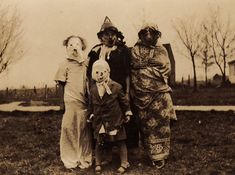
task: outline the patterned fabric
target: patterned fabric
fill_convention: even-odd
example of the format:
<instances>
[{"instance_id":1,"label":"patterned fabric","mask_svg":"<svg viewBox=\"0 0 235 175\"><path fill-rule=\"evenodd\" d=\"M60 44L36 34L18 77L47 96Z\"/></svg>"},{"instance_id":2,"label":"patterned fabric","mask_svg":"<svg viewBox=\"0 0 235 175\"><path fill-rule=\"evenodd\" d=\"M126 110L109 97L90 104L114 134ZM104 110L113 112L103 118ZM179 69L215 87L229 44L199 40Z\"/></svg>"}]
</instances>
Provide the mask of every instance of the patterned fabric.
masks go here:
<instances>
[{"instance_id":1,"label":"patterned fabric","mask_svg":"<svg viewBox=\"0 0 235 175\"><path fill-rule=\"evenodd\" d=\"M170 148L170 119L176 119L176 115L173 106L172 100L170 95L171 89L167 83L167 79L170 72L170 62L166 50L163 46L159 45L154 47L147 47L138 43L132 48L131 69L131 74L132 96L133 100L140 122L140 126L143 144L147 151L149 156L153 161L166 159L168 157Z\"/></svg>"},{"instance_id":2,"label":"patterned fabric","mask_svg":"<svg viewBox=\"0 0 235 175\"><path fill-rule=\"evenodd\" d=\"M176 115L173 106L171 98L169 93L158 93L150 105L144 109L140 109L138 110L138 114L140 121L141 137L142 135L144 146L148 153L149 157L153 160L160 160L165 159L168 157L170 148L170 119L172 118L176 118Z\"/></svg>"},{"instance_id":3,"label":"patterned fabric","mask_svg":"<svg viewBox=\"0 0 235 175\"><path fill-rule=\"evenodd\" d=\"M171 67L170 63L166 49L162 46L160 45L153 48L151 47L142 46L141 44L137 44L132 50L131 67L132 85L134 86L134 90L144 92L150 93L161 92L167 92L171 91L171 89L168 85L167 83L167 79L170 73L170 69Z\"/></svg>"}]
</instances>

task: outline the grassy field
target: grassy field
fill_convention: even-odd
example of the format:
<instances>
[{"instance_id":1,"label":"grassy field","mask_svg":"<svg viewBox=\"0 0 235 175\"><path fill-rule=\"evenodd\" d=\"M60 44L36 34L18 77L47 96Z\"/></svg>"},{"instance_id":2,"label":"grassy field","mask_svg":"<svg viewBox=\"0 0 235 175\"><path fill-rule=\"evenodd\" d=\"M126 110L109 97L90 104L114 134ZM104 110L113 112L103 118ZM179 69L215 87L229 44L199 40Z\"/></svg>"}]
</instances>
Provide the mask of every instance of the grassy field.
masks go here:
<instances>
[{"instance_id":1,"label":"grassy field","mask_svg":"<svg viewBox=\"0 0 235 175\"><path fill-rule=\"evenodd\" d=\"M193 89L189 87L173 87L172 90L173 88L172 98L175 105L235 105L235 86L230 86L232 87L224 88L211 88L213 87L207 88L200 88L199 87L198 92L193 92ZM0 104L15 101L21 101L30 102L30 100L37 101L43 101L47 103L49 105L57 105L59 102L58 94L56 92L55 88L48 88L47 92L47 96L45 96L45 90L43 89L39 89L37 90L37 94L34 93L33 89L27 89L21 90L23 89L15 90L9 90L8 95L7 97L6 95L6 91L4 90L0 91Z\"/></svg>"},{"instance_id":2,"label":"grassy field","mask_svg":"<svg viewBox=\"0 0 235 175\"><path fill-rule=\"evenodd\" d=\"M198 92L193 92L193 89L191 88L173 88L172 98L175 105L235 105L235 87L231 87L229 88L199 88Z\"/></svg>"},{"instance_id":3,"label":"grassy field","mask_svg":"<svg viewBox=\"0 0 235 175\"><path fill-rule=\"evenodd\" d=\"M161 170L157 170L148 165L146 157L144 157L141 150L139 154L134 154L131 149L129 157L131 166L126 175L155 175L159 174L166 175L184 175L188 174L197 175L230 175L235 174L235 114L232 112L177 112L178 117L178 121L172 124L172 131L171 154L165 167ZM62 115L54 112L38 113L15 112L13 113L0 113L0 135L1 139L0 152L0 175L11 175L15 174L24 175L66 175L85 174L90 175L94 174L93 167L85 171L82 171L78 169L74 172L70 172L64 169L59 157L59 140ZM113 162L110 166L104 168L104 175L116 174L114 172L118 166L119 160L115 154Z\"/></svg>"}]
</instances>

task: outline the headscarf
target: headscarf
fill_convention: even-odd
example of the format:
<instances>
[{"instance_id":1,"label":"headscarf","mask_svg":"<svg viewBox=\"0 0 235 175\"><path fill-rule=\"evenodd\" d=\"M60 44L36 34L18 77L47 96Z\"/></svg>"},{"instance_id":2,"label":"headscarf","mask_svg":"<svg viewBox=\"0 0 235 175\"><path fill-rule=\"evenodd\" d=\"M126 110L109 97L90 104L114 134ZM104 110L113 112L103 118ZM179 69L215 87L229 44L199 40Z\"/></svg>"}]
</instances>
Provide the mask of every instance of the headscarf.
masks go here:
<instances>
[{"instance_id":1,"label":"headscarf","mask_svg":"<svg viewBox=\"0 0 235 175\"><path fill-rule=\"evenodd\" d=\"M160 38L161 36L161 32L160 32L158 27L157 24L150 23L146 23L143 25L142 26L139 32L138 33L139 39L141 34L141 33L148 28L149 28L158 33Z\"/></svg>"},{"instance_id":2,"label":"headscarf","mask_svg":"<svg viewBox=\"0 0 235 175\"><path fill-rule=\"evenodd\" d=\"M138 33L139 40L138 40L136 44L141 44L151 48L154 48L156 46L158 38L162 37L161 36L161 32L159 30L157 25L155 24L149 23L145 23L141 28L139 32ZM143 41L141 39L142 35L144 35L144 33L145 33L147 29L151 29L154 33L156 35L154 35L155 37L152 43L151 44L147 44Z\"/></svg>"}]
</instances>

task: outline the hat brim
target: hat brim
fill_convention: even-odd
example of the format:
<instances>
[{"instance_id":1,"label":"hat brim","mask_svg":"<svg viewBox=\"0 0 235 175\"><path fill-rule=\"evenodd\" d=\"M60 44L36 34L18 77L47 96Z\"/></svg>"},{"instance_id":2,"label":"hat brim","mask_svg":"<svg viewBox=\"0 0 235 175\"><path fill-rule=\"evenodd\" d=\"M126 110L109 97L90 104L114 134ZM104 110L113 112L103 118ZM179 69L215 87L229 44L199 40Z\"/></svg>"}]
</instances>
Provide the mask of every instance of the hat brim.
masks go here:
<instances>
[{"instance_id":1,"label":"hat brim","mask_svg":"<svg viewBox=\"0 0 235 175\"><path fill-rule=\"evenodd\" d=\"M97 34L98 38L100 38L103 34L104 33L108 31L112 31L116 33L117 35L119 33L118 29L115 27L111 26L104 29L105 30L100 30Z\"/></svg>"}]
</instances>

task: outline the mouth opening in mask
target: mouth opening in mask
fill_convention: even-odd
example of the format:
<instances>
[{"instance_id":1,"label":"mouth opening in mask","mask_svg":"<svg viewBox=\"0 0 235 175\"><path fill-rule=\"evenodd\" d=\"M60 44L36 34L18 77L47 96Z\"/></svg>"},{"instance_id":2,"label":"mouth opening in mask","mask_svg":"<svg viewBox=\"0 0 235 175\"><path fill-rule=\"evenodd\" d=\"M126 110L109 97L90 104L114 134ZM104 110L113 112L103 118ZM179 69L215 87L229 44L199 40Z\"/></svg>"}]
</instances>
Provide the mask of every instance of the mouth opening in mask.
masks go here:
<instances>
[{"instance_id":1,"label":"mouth opening in mask","mask_svg":"<svg viewBox=\"0 0 235 175\"><path fill-rule=\"evenodd\" d=\"M103 82L104 81L104 77L100 77L99 79L98 77L98 82Z\"/></svg>"},{"instance_id":2,"label":"mouth opening in mask","mask_svg":"<svg viewBox=\"0 0 235 175\"><path fill-rule=\"evenodd\" d=\"M107 46L109 47L113 47L115 45L115 41L111 39L109 41L108 39Z\"/></svg>"},{"instance_id":3,"label":"mouth opening in mask","mask_svg":"<svg viewBox=\"0 0 235 175\"><path fill-rule=\"evenodd\" d=\"M75 57L77 57L79 55L77 51L75 51L71 54Z\"/></svg>"}]
</instances>

